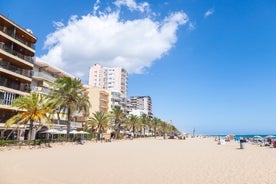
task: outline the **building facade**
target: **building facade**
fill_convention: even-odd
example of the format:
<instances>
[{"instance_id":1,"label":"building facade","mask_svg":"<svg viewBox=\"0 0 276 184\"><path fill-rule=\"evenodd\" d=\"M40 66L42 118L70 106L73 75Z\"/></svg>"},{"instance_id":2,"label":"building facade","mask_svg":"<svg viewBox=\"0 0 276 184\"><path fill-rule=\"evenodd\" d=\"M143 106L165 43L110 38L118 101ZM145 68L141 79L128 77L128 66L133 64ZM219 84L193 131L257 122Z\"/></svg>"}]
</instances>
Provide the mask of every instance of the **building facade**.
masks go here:
<instances>
[{"instance_id":1,"label":"building facade","mask_svg":"<svg viewBox=\"0 0 276 184\"><path fill-rule=\"evenodd\" d=\"M46 95L50 92L51 88L51 84L58 78L62 77L66 77L75 78L73 75L69 74L62 70L48 64L44 61L39 58L35 57L34 60L34 67L32 71L32 81L30 87L31 92L41 93L42 94ZM53 120L56 128L59 127L65 127L67 118L67 114L65 113L59 113L59 115L55 114ZM81 123L80 125L76 122L72 122L73 129L76 124L79 127L81 127ZM76 119L80 117L82 117L82 115L75 115Z\"/></svg>"},{"instance_id":2,"label":"building facade","mask_svg":"<svg viewBox=\"0 0 276 184\"><path fill-rule=\"evenodd\" d=\"M6 17L0 14L0 123L3 123L18 112L18 110L10 106L15 98L25 95L29 95L30 91L30 87L32 80L31 72L33 69L33 57L35 54L35 44L37 39L30 30L21 27Z\"/></svg>"},{"instance_id":3,"label":"building facade","mask_svg":"<svg viewBox=\"0 0 276 184\"><path fill-rule=\"evenodd\" d=\"M90 103L90 108L89 112L90 112L89 116L92 117L94 113L98 111L107 112L111 111L109 103L110 103L110 91L102 88L96 87L88 86L89 90L87 91L89 91L88 95Z\"/></svg>"},{"instance_id":4,"label":"building facade","mask_svg":"<svg viewBox=\"0 0 276 184\"><path fill-rule=\"evenodd\" d=\"M130 107L131 109L130 114L135 114L133 115L142 116L140 115L145 114L151 117L153 116L152 111L152 101L150 96L133 96L129 98L130 102Z\"/></svg>"},{"instance_id":5,"label":"building facade","mask_svg":"<svg viewBox=\"0 0 276 184\"><path fill-rule=\"evenodd\" d=\"M73 78L75 77L71 75L62 70L48 64L44 61L39 58L35 57L34 60L34 67L32 71L31 70L32 76L32 80L30 88L31 91L34 92L40 93L47 94L50 92L50 86L57 78L64 77L68 77Z\"/></svg>"},{"instance_id":6,"label":"building facade","mask_svg":"<svg viewBox=\"0 0 276 184\"><path fill-rule=\"evenodd\" d=\"M128 87L128 74L126 70L121 67L114 67L112 68L104 67L98 64L94 64L90 69L89 74L89 85L90 85L94 87L98 87L110 90L115 90L121 93L122 97L126 98L127 97Z\"/></svg>"},{"instance_id":7,"label":"building facade","mask_svg":"<svg viewBox=\"0 0 276 184\"><path fill-rule=\"evenodd\" d=\"M104 67L98 64L94 64L90 69L89 74L89 85L93 87L98 87L104 89L106 89L110 91L110 103L109 108L111 108L112 109L116 107L120 107L122 110L127 111L127 103L128 81L128 74L126 70L121 67L116 67L110 68L108 67Z\"/></svg>"}]
</instances>

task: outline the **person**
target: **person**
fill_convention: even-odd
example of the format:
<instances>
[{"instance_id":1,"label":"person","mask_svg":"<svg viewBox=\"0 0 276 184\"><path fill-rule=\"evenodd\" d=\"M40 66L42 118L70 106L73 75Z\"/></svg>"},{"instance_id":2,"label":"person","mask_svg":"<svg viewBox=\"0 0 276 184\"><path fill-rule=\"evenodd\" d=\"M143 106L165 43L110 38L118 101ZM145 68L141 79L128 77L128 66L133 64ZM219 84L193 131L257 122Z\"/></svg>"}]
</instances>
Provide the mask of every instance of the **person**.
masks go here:
<instances>
[{"instance_id":1,"label":"person","mask_svg":"<svg viewBox=\"0 0 276 184\"><path fill-rule=\"evenodd\" d=\"M99 133L101 143L103 139L103 132L101 131Z\"/></svg>"},{"instance_id":2,"label":"person","mask_svg":"<svg viewBox=\"0 0 276 184\"><path fill-rule=\"evenodd\" d=\"M131 132L131 141L134 137L134 134L135 133Z\"/></svg>"}]
</instances>

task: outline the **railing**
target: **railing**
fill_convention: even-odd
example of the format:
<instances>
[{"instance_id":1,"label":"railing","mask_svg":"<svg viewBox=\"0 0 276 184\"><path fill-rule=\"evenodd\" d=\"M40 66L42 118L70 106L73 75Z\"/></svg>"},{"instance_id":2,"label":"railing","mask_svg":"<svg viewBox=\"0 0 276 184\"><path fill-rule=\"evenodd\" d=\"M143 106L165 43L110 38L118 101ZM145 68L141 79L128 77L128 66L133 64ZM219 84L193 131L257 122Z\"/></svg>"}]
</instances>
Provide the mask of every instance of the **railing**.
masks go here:
<instances>
[{"instance_id":1,"label":"railing","mask_svg":"<svg viewBox=\"0 0 276 184\"><path fill-rule=\"evenodd\" d=\"M20 95L17 95L12 93L4 92L6 93L2 96L4 97L0 99L0 104L3 105L11 105L14 99L18 97Z\"/></svg>"},{"instance_id":2,"label":"railing","mask_svg":"<svg viewBox=\"0 0 276 184\"><path fill-rule=\"evenodd\" d=\"M12 100L4 99L0 99L0 104L3 105L11 105L12 104Z\"/></svg>"},{"instance_id":3,"label":"railing","mask_svg":"<svg viewBox=\"0 0 276 184\"><path fill-rule=\"evenodd\" d=\"M22 59L31 63L33 63L32 57L28 56L26 56L14 50L13 50L6 45L2 42L0 42L0 49L1 49L9 53Z\"/></svg>"},{"instance_id":4,"label":"railing","mask_svg":"<svg viewBox=\"0 0 276 184\"><path fill-rule=\"evenodd\" d=\"M19 84L7 79L8 78L1 78L0 85L1 86L3 86L17 90L19 90L21 91L24 89L21 90L20 85Z\"/></svg>"},{"instance_id":5,"label":"railing","mask_svg":"<svg viewBox=\"0 0 276 184\"><path fill-rule=\"evenodd\" d=\"M54 80L55 82L56 78L48 74L47 73L34 71L33 73L33 77L39 77L47 79L53 82Z\"/></svg>"},{"instance_id":6,"label":"railing","mask_svg":"<svg viewBox=\"0 0 276 184\"><path fill-rule=\"evenodd\" d=\"M36 92L40 92L45 94L49 94L50 92L51 91L47 88L38 86L31 86L31 91Z\"/></svg>"},{"instance_id":7,"label":"railing","mask_svg":"<svg viewBox=\"0 0 276 184\"><path fill-rule=\"evenodd\" d=\"M3 68L13 72L27 77L31 77L31 75L23 70L23 69L17 67L12 65L10 65L8 61L3 60L1 61L0 62L0 68Z\"/></svg>"},{"instance_id":8,"label":"railing","mask_svg":"<svg viewBox=\"0 0 276 184\"><path fill-rule=\"evenodd\" d=\"M1 26L0 25L0 30L8 35L22 43L27 46L30 47L35 50L35 45L31 43L28 42L20 37L18 37L18 36L14 34L12 30L7 29L7 27Z\"/></svg>"}]
</instances>

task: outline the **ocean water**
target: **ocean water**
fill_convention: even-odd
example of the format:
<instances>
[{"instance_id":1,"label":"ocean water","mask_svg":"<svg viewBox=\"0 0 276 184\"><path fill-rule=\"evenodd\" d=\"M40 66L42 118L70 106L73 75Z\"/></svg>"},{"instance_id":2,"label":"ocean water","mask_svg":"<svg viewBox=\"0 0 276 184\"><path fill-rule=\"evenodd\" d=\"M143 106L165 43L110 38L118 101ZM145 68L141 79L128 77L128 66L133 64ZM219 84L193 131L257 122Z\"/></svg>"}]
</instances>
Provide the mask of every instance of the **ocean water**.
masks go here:
<instances>
[{"instance_id":1,"label":"ocean water","mask_svg":"<svg viewBox=\"0 0 276 184\"><path fill-rule=\"evenodd\" d=\"M235 141L236 140L240 140L240 138L242 138L247 139L247 138L251 139L255 136L259 136L263 138L265 138L267 136L275 136L275 140L276 139L276 135L274 134L238 134L234 136ZM209 136L216 137L224 137L228 135L211 135Z\"/></svg>"}]
</instances>

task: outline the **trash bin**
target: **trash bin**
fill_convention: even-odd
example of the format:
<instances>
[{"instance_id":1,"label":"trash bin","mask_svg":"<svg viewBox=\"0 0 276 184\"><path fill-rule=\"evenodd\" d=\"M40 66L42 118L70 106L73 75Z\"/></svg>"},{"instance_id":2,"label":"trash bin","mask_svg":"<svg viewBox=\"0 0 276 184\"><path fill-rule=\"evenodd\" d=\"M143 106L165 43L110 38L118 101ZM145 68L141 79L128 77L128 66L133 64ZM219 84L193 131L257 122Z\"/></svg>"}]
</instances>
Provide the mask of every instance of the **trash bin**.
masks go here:
<instances>
[{"instance_id":1,"label":"trash bin","mask_svg":"<svg viewBox=\"0 0 276 184\"><path fill-rule=\"evenodd\" d=\"M244 149L245 148L246 140L242 139L240 141L240 149Z\"/></svg>"}]
</instances>

